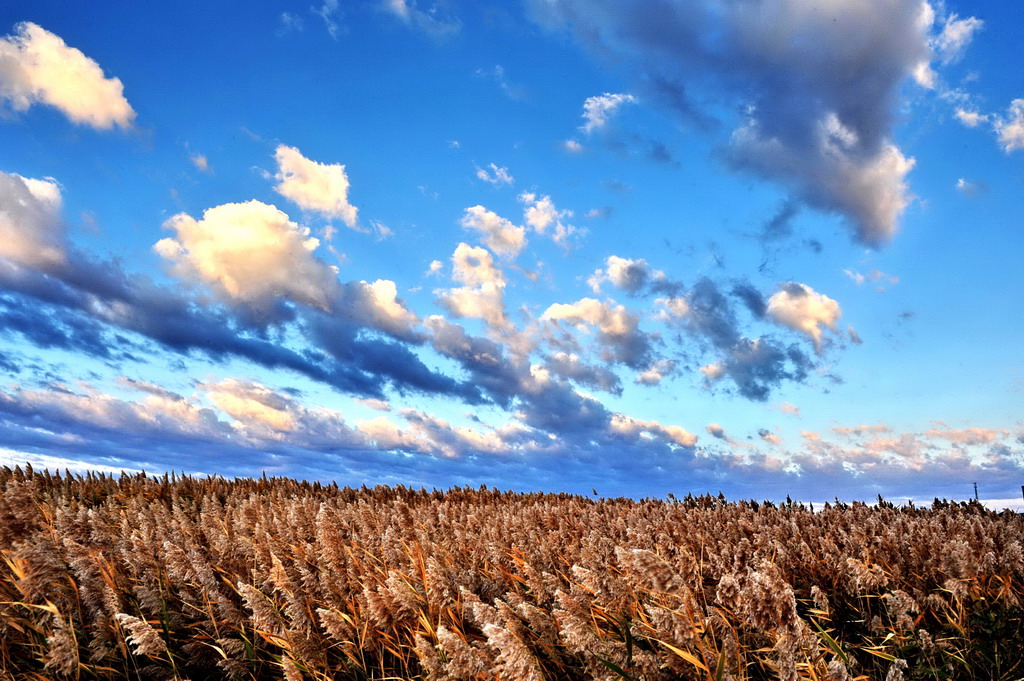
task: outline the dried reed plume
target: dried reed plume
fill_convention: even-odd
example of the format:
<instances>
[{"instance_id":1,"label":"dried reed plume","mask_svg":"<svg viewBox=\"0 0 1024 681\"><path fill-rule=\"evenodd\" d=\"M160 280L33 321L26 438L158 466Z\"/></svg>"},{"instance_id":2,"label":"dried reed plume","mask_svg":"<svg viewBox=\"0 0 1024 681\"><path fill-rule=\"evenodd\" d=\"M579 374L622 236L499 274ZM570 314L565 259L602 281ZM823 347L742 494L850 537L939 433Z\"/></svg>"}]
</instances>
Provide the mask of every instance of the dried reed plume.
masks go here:
<instances>
[{"instance_id":1,"label":"dried reed plume","mask_svg":"<svg viewBox=\"0 0 1024 681\"><path fill-rule=\"evenodd\" d=\"M721 496L639 501L462 489L433 492L397 488L352 489L285 479L229 480L182 477L63 475L0 467L0 679L335 679L512 680L573 679L698 680L1020 679L1024 674L1024 522L1019 514L990 512L975 503L936 502L929 508L833 504L816 511L793 503L726 502Z\"/></svg>"}]
</instances>

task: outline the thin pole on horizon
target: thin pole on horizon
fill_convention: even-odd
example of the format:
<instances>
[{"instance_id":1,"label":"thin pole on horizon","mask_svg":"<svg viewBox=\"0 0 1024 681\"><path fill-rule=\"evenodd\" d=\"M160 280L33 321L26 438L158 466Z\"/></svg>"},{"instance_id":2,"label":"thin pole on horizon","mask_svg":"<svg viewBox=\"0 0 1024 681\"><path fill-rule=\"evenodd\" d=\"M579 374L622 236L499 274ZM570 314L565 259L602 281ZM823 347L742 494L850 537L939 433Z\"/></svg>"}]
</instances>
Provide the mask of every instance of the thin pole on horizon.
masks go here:
<instances>
[{"instance_id":1,"label":"thin pole on horizon","mask_svg":"<svg viewBox=\"0 0 1024 681\"><path fill-rule=\"evenodd\" d=\"M979 501L977 482L974 482L975 501Z\"/></svg>"}]
</instances>

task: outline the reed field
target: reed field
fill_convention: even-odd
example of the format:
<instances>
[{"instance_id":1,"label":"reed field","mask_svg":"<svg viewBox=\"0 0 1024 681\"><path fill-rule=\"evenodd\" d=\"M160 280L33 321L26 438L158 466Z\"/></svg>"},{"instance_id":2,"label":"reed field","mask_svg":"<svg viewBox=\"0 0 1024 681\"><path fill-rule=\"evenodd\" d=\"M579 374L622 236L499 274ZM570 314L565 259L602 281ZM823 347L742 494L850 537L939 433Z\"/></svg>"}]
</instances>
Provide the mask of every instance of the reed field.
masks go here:
<instances>
[{"instance_id":1,"label":"reed field","mask_svg":"<svg viewBox=\"0 0 1024 681\"><path fill-rule=\"evenodd\" d=\"M1017 679L1024 677L1024 521L1019 514L991 512L974 503L936 502L929 508L837 503L820 508L706 497L663 500L593 499L564 494L525 494L467 489L432 492L386 487L356 489L276 478L228 481L220 478L66 475L0 467L0 679L427 679L782 680Z\"/></svg>"}]
</instances>

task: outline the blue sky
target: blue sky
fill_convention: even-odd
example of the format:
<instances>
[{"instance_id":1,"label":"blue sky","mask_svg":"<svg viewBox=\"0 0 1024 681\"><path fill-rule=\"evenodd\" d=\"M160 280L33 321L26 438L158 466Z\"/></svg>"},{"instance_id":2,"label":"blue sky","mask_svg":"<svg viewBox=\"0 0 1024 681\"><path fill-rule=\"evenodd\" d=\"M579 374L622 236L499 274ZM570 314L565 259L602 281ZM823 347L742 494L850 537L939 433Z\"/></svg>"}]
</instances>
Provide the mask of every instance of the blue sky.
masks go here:
<instances>
[{"instance_id":1,"label":"blue sky","mask_svg":"<svg viewBox=\"0 0 1024 681\"><path fill-rule=\"evenodd\" d=\"M967 497L975 480L987 499L1013 499L1024 477L1024 365L1020 354L1024 191L1024 48L1017 39L1024 12L1017 4L778 0L621 3L613 0L282 2L153 4L14 1L0 12L0 463L247 475L270 473L353 484L459 485L640 496L724 491L729 497L825 499Z\"/></svg>"}]
</instances>

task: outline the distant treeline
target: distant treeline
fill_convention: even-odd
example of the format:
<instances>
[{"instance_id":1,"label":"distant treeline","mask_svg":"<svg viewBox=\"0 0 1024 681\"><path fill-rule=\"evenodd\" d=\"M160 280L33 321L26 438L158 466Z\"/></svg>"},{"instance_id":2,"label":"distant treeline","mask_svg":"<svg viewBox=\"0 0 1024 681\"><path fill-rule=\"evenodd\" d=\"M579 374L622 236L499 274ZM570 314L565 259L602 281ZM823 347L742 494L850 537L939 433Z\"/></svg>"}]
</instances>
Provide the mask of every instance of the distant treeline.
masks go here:
<instances>
[{"instance_id":1,"label":"distant treeline","mask_svg":"<svg viewBox=\"0 0 1024 681\"><path fill-rule=\"evenodd\" d=\"M1024 521L1018 513L994 513L975 503L936 502L929 508L837 503L815 510L793 503L730 502L709 496L664 500L592 499L566 494L528 494L468 489L426 492L396 486L355 489L278 478L244 479L53 474L0 467L0 679L349 679L668 680L1018 679L1024 676Z\"/></svg>"}]
</instances>

